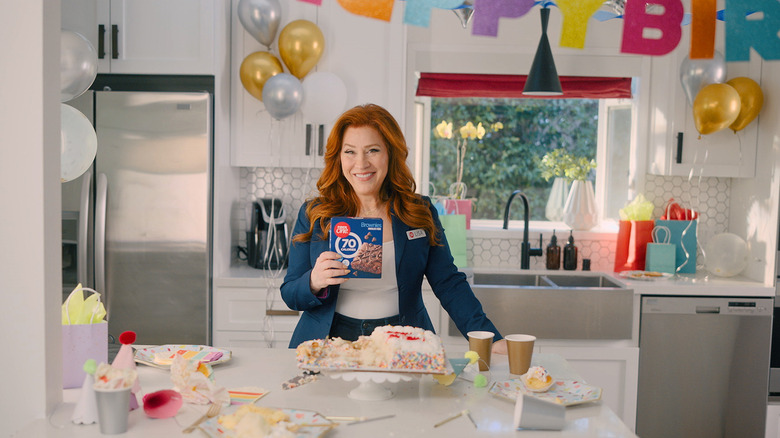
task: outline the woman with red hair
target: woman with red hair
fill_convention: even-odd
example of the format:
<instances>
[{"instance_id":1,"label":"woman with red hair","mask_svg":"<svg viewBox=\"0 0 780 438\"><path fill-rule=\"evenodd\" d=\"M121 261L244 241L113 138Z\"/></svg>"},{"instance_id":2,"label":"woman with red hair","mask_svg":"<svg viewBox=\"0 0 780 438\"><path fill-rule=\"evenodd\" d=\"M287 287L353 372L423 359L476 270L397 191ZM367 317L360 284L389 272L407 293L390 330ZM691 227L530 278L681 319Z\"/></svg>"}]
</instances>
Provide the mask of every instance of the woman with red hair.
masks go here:
<instances>
[{"instance_id":1,"label":"woman with red hair","mask_svg":"<svg viewBox=\"0 0 780 438\"><path fill-rule=\"evenodd\" d=\"M340 116L329 135L324 158L325 166L317 183L319 195L307 201L301 208L294 229L287 273L281 288L282 298L291 309L303 311L290 343L292 349L305 340L335 337L355 341L359 335L370 335L375 327L386 325L407 325L433 330L433 326L422 300L422 283L424 276L462 334L476 329L495 333L494 341L502 340L501 335L486 315L463 274L455 266L437 213L429 199L415 193L416 185L406 162L408 150L402 131L393 116L381 106L369 104L352 108ZM349 271L339 260L340 256L329 249L330 218L339 216L381 218L383 222L382 275L379 279L345 278ZM495 352L505 352L505 342L495 344Z\"/></svg>"}]
</instances>

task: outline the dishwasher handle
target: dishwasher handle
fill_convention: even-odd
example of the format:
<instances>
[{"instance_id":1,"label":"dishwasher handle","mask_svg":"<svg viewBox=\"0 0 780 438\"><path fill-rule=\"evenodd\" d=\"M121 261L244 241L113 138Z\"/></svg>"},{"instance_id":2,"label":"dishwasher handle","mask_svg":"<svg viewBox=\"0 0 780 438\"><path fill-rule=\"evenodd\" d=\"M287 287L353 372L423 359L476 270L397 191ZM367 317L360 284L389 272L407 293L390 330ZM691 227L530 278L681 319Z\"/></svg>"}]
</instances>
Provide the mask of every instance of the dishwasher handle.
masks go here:
<instances>
[{"instance_id":1,"label":"dishwasher handle","mask_svg":"<svg viewBox=\"0 0 780 438\"><path fill-rule=\"evenodd\" d=\"M718 306L696 306L695 310L696 314L719 314L720 312L720 307Z\"/></svg>"}]
</instances>

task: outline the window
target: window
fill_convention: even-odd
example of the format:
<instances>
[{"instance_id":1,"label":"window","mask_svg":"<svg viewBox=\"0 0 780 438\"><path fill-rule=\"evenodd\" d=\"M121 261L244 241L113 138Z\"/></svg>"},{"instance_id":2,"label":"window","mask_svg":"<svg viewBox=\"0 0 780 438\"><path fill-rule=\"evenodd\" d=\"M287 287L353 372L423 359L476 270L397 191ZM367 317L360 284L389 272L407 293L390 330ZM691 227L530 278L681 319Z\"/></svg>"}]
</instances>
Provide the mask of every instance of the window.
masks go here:
<instances>
[{"instance_id":1,"label":"window","mask_svg":"<svg viewBox=\"0 0 780 438\"><path fill-rule=\"evenodd\" d=\"M470 121L474 126L481 122L486 131L482 139L468 140L463 161L462 182L467 186L467 197L473 200L472 220L502 220L505 202L513 191L520 188L529 197L531 220L546 221L545 209L553 181L544 179L538 165L540 158L554 149L563 148L573 155L596 159L598 166L588 177L594 184L602 218L618 220L618 212L632 196L628 182L631 172L636 105L634 98L567 98L540 99L492 97L417 97L418 144L422 143L421 186L424 193L437 196L447 195L451 184L457 180L457 141L460 137L458 129ZM442 120L452 122L453 139L438 138L434 133L436 127Z\"/></svg>"}]
</instances>

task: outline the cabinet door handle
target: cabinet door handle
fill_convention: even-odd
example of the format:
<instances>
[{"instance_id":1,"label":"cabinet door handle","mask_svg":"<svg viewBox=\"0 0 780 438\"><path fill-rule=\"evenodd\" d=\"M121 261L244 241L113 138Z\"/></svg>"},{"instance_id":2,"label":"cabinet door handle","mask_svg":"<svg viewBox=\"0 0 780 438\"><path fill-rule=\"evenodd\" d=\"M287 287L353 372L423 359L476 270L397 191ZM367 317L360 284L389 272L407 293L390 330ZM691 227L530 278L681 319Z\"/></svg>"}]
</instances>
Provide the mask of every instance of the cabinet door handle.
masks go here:
<instances>
[{"instance_id":1,"label":"cabinet door handle","mask_svg":"<svg viewBox=\"0 0 780 438\"><path fill-rule=\"evenodd\" d=\"M99 32L98 41L98 59L105 59L105 36L106 32L105 25L101 24L98 27L98 34Z\"/></svg>"},{"instance_id":2,"label":"cabinet door handle","mask_svg":"<svg viewBox=\"0 0 780 438\"><path fill-rule=\"evenodd\" d=\"M117 59L119 58L118 47L118 25L112 25L112 59Z\"/></svg>"},{"instance_id":3,"label":"cabinet door handle","mask_svg":"<svg viewBox=\"0 0 780 438\"><path fill-rule=\"evenodd\" d=\"M311 143L312 129L312 125L307 123L306 127L305 138L305 155L310 157L311 153Z\"/></svg>"},{"instance_id":4,"label":"cabinet door handle","mask_svg":"<svg viewBox=\"0 0 780 438\"><path fill-rule=\"evenodd\" d=\"M266 311L266 315L269 316L298 316L300 312L293 310L283 310L267 309Z\"/></svg>"},{"instance_id":5,"label":"cabinet door handle","mask_svg":"<svg viewBox=\"0 0 780 438\"><path fill-rule=\"evenodd\" d=\"M678 132L677 135L677 150L676 163L681 164L682 162L683 140L683 132Z\"/></svg>"},{"instance_id":6,"label":"cabinet door handle","mask_svg":"<svg viewBox=\"0 0 780 438\"><path fill-rule=\"evenodd\" d=\"M318 154L319 156L323 156L324 152L324 125L320 124L319 126L318 135Z\"/></svg>"}]
</instances>

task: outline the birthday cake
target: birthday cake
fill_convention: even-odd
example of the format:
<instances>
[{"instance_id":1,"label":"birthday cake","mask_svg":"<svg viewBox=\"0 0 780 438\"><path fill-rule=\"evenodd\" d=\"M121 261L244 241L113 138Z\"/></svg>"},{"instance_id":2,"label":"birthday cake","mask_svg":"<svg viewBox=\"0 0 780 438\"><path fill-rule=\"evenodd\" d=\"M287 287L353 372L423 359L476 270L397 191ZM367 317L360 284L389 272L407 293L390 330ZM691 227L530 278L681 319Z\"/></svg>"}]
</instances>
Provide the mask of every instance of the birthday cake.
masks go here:
<instances>
[{"instance_id":1,"label":"birthday cake","mask_svg":"<svg viewBox=\"0 0 780 438\"><path fill-rule=\"evenodd\" d=\"M296 348L298 367L309 369L342 369L404 371L435 373L444 373L446 365L444 350L440 338L431 331L409 326L383 326L376 328L370 336L361 336L355 341L349 341L338 338L317 339L303 342Z\"/></svg>"}]
</instances>

